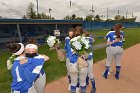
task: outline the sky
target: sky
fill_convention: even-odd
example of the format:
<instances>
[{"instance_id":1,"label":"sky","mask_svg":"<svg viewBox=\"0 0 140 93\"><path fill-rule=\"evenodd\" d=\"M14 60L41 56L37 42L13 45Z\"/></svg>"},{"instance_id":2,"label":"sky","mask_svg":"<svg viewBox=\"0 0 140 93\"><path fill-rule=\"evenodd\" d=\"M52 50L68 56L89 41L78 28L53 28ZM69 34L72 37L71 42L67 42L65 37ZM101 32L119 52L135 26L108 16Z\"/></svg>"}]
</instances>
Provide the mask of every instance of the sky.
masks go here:
<instances>
[{"instance_id":1,"label":"sky","mask_svg":"<svg viewBox=\"0 0 140 93\"><path fill-rule=\"evenodd\" d=\"M108 17L109 19L114 18L114 16L118 14L118 10L119 12L119 14L126 17L126 13L127 14L127 18L131 18L133 14L134 17L137 16L137 20L136 21L140 22L140 4L139 0L71 0L72 4L71 9L70 8L70 0L38 0L39 4L39 12L45 12L48 16L49 14L49 8L53 10L50 12L53 17L55 17L55 19L62 19L66 16L69 15L76 14L76 16L82 17L86 18L84 17L89 14L92 15L103 15L102 19L107 19L107 6L108 8ZM20 18L26 13L27 7L30 1L31 2L35 5L35 12L36 10L36 0L0 0L0 16L10 18ZM89 11L92 9L92 4L94 12Z\"/></svg>"}]
</instances>

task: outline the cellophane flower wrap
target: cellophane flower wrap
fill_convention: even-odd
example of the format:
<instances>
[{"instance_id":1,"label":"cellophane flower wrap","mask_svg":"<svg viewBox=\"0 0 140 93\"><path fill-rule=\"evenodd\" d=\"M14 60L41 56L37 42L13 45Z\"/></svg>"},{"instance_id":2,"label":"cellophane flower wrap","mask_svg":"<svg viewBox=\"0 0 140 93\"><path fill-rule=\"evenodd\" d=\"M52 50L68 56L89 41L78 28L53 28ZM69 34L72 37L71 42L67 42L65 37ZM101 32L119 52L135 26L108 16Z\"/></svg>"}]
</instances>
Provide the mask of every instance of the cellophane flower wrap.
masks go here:
<instances>
[{"instance_id":1,"label":"cellophane flower wrap","mask_svg":"<svg viewBox=\"0 0 140 93\"><path fill-rule=\"evenodd\" d=\"M86 56L86 58L84 59L86 59L88 55L91 51L89 37L79 36L78 36L77 37L73 37L75 38L71 39L70 43L72 48L73 48L74 52L78 53L80 57L81 56Z\"/></svg>"},{"instance_id":2,"label":"cellophane flower wrap","mask_svg":"<svg viewBox=\"0 0 140 93\"><path fill-rule=\"evenodd\" d=\"M60 43L59 39L58 39L54 36L49 36L46 41L47 43L50 48L50 50L55 49L57 54L58 60L61 61L65 61L66 57L66 51L65 50L60 48Z\"/></svg>"},{"instance_id":3,"label":"cellophane flower wrap","mask_svg":"<svg viewBox=\"0 0 140 93\"><path fill-rule=\"evenodd\" d=\"M16 57L17 56L13 55L7 60L7 69L10 70L12 69L12 67L14 60Z\"/></svg>"},{"instance_id":4,"label":"cellophane flower wrap","mask_svg":"<svg viewBox=\"0 0 140 93\"><path fill-rule=\"evenodd\" d=\"M51 48L60 43L59 39L58 39L54 36L49 36L46 41L50 48Z\"/></svg>"}]
</instances>

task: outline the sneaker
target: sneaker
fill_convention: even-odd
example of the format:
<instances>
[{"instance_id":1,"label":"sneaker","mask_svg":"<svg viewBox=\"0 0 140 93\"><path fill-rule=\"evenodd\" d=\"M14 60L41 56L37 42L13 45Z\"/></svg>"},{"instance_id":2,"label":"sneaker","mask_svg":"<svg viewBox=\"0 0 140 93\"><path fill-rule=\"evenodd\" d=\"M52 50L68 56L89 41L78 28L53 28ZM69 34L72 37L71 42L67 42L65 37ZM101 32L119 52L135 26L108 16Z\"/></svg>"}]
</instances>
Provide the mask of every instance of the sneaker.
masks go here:
<instances>
[{"instance_id":1,"label":"sneaker","mask_svg":"<svg viewBox=\"0 0 140 93\"><path fill-rule=\"evenodd\" d=\"M107 76L103 74L105 73L103 72L102 71L102 75L106 80L107 78Z\"/></svg>"},{"instance_id":2,"label":"sneaker","mask_svg":"<svg viewBox=\"0 0 140 93\"><path fill-rule=\"evenodd\" d=\"M93 89L92 89L90 93L96 93L96 88L95 88Z\"/></svg>"},{"instance_id":3,"label":"sneaker","mask_svg":"<svg viewBox=\"0 0 140 93\"><path fill-rule=\"evenodd\" d=\"M76 87L76 93L79 93L79 87Z\"/></svg>"},{"instance_id":4,"label":"sneaker","mask_svg":"<svg viewBox=\"0 0 140 93\"><path fill-rule=\"evenodd\" d=\"M115 74L115 77L118 81L119 79L119 75Z\"/></svg>"}]
</instances>

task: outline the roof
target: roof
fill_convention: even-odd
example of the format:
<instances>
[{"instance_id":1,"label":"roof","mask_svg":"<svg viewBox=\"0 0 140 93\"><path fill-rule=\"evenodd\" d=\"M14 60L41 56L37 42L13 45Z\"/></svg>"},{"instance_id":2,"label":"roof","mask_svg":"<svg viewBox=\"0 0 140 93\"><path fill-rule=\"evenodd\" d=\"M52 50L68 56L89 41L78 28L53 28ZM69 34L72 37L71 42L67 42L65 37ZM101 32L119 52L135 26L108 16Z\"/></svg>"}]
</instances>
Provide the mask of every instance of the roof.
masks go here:
<instances>
[{"instance_id":1,"label":"roof","mask_svg":"<svg viewBox=\"0 0 140 93\"><path fill-rule=\"evenodd\" d=\"M84 21L80 20L54 20L40 19L0 19L0 24L83 24Z\"/></svg>"}]
</instances>

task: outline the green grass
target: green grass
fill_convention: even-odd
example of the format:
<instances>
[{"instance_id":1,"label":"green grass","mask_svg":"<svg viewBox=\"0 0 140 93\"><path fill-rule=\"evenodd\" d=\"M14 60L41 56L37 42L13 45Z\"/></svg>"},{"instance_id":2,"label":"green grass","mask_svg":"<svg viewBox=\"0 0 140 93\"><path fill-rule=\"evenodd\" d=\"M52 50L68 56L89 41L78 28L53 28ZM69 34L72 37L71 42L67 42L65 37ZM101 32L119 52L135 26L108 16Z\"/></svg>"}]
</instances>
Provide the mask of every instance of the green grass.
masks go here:
<instances>
[{"instance_id":1,"label":"green grass","mask_svg":"<svg viewBox=\"0 0 140 93\"><path fill-rule=\"evenodd\" d=\"M50 51L48 46L46 45L42 46L41 46L39 50L39 53L42 54L47 54L45 55L49 56L50 60L49 58L49 61L46 62L44 66L44 68L47 74L47 82L50 82L63 76L66 75L66 69L65 62L61 62L57 59L57 55L55 50L52 50Z\"/></svg>"},{"instance_id":2,"label":"green grass","mask_svg":"<svg viewBox=\"0 0 140 93\"><path fill-rule=\"evenodd\" d=\"M95 40L94 45L100 44L101 43L105 43L106 41L104 38L107 33L109 30L110 29L106 30L102 29L99 29L95 30L89 30L89 32L93 34ZM97 38L100 36L104 37L102 38Z\"/></svg>"},{"instance_id":3,"label":"green grass","mask_svg":"<svg viewBox=\"0 0 140 93\"><path fill-rule=\"evenodd\" d=\"M39 53L41 54L45 54L49 56L50 58L51 59L44 64L44 69L46 73L47 77L47 83L51 82L60 78L66 75L66 69L65 62L62 62L58 61L56 53L56 51L52 50L50 51L47 45L44 45L39 48ZM12 81L11 75L10 74L6 68L6 60L7 60L9 56L10 58L10 53L6 51L5 51L1 54L0 55L0 60L1 58L0 63L0 93L10 93L10 84ZM128 29L124 29L125 33L126 45L125 43L124 48L127 48L134 45L138 43L140 43L140 38L139 40L140 34L140 28L132 28ZM98 62L98 61L103 59L107 56L106 55L105 49L107 48L100 48L102 49L95 50L94 53L94 63ZM90 31L91 33L96 34L97 38L99 36L105 36L108 31L109 30L105 30L99 29L100 30L96 30ZM106 41L102 38L103 39L95 38L96 41L95 41L94 45L105 42ZM61 44L64 45L64 42Z\"/></svg>"},{"instance_id":4,"label":"green grass","mask_svg":"<svg viewBox=\"0 0 140 93\"><path fill-rule=\"evenodd\" d=\"M138 43L140 43L140 37L139 39L140 35L140 28L126 28L128 29L124 29L125 34L125 38L126 42L124 45L124 49L128 48ZM100 48L102 49L95 50L94 53L94 63L98 62L100 60L105 58L106 56L106 48ZM102 30L94 30L89 32L96 34L98 36L103 35L101 36L105 36L108 31ZM99 44L98 42L96 43L96 41L99 41L104 42L104 39L100 39L96 38L95 41L96 39L95 44Z\"/></svg>"}]
</instances>

